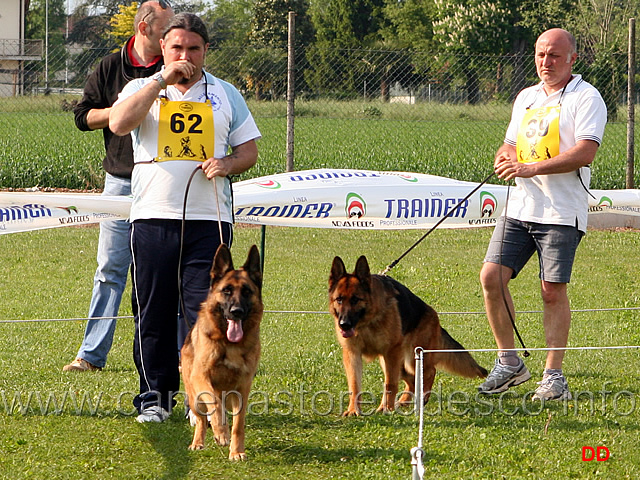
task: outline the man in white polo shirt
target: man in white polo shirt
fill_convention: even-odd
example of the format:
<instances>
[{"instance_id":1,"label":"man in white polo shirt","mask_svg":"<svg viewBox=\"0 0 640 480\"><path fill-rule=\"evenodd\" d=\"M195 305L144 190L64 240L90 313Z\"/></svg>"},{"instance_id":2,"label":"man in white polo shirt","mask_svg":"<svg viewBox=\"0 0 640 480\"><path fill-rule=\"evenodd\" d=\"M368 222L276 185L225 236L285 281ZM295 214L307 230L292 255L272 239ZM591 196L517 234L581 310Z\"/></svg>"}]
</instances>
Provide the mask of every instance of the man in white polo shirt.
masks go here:
<instances>
[{"instance_id":1,"label":"man in white polo shirt","mask_svg":"<svg viewBox=\"0 0 640 480\"><path fill-rule=\"evenodd\" d=\"M571 70L577 57L575 38L567 31L557 28L542 32L535 45L535 65L541 82L520 92L514 103L511 120L502 146L497 152L494 163L495 173L503 180L515 179L516 187L511 192L503 215L499 219L488 248L480 276L488 319L499 350L495 365L484 383L478 387L480 393L493 394L502 392L529 379L531 375L514 350L514 305L508 289L508 282L516 276L536 251L539 258L544 329L547 347L560 350L548 350L543 376L533 396L536 400L571 399L571 394L561 368L568 339L571 316L567 290L577 246L586 231L591 164L601 143L607 118L606 107L598 91Z\"/></svg>"},{"instance_id":2,"label":"man in white polo shirt","mask_svg":"<svg viewBox=\"0 0 640 480\"><path fill-rule=\"evenodd\" d=\"M117 135L132 135L134 154L130 239L132 255L132 304L135 320L134 358L140 377L140 393L134 400L140 422L162 422L168 417L175 402L172 397L179 391L176 309L178 303L190 325L194 324L201 303L206 297L210 282L210 271L215 252L221 241L230 246L232 238L232 213L229 175L239 174L254 166L258 154L256 142L260 134L243 98L236 88L204 71L203 66L209 42L206 25L194 14L180 13L170 21L161 41L165 67L152 77L135 80L126 85L110 113L109 127Z\"/></svg>"}]
</instances>

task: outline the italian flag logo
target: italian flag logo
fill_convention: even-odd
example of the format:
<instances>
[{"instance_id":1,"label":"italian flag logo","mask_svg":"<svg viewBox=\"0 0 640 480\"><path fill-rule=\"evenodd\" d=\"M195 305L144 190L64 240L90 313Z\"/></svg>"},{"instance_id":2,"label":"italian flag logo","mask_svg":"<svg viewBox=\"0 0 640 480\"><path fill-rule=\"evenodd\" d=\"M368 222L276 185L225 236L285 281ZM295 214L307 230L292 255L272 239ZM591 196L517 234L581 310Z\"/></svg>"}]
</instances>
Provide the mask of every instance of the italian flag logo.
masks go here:
<instances>
[{"instance_id":1,"label":"italian flag logo","mask_svg":"<svg viewBox=\"0 0 640 480\"><path fill-rule=\"evenodd\" d=\"M413 183L418 182L418 178L415 177L415 176L407 174L400 174L399 177L400 178L406 181Z\"/></svg>"},{"instance_id":2,"label":"italian flag logo","mask_svg":"<svg viewBox=\"0 0 640 480\"><path fill-rule=\"evenodd\" d=\"M262 181L256 182L256 186L257 185L264 188L271 189L277 189L281 188L281 184L279 182L272 180L264 180L266 181Z\"/></svg>"},{"instance_id":3,"label":"italian flag logo","mask_svg":"<svg viewBox=\"0 0 640 480\"><path fill-rule=\"evenodd\" d=\"M613 202L609 197L605 196L602 196L598 204L600 206L608 207L612 207L613 206Z\"/></svg>"},{"instance_id":4,"label":"italian flag logo","mask_svg":"<svg viewBox=\"0 0 640 480\"><path fill-rule=\"evenodd\" d=\"M495 196L491 193L487 191L483 191L480 193L481 211L481 218L490 218L496 210L497 206L497 200Z\"/></svg>"},{"instance_id":5,"label":"italian flag logo","mask_svg":"<svg viewBox=\"0 0 640 480\"><path fill-rule=\"evenodd\" d=\"M366 214L366 203L362 197L359 194L351 192L346 196L346 200L345 211L347 218L355 217L360 218Z\"/></svg>"}]
</instances>

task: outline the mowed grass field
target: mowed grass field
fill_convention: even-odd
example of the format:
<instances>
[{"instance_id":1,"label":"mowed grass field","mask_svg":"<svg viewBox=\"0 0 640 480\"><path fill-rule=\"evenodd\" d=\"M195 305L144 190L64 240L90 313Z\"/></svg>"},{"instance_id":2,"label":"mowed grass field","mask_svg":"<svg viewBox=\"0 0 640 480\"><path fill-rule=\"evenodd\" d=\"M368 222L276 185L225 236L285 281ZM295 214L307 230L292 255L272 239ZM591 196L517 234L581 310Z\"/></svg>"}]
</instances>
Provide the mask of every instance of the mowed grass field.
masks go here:
<instances>
[{"instance_id":1,"label":"mowed grass field","mask_svg":"<svg viewBox=\"0 0 640 480\"><path fill-rule=\"evenodd\" d=\"M362 418L341 418L347 399L340 349L327 310L327 280L332 257L340 254L351 271L359 254L367 255L374 271L380 271L417 239L418 232L382 232L279 228L267 228L264 298L267 311L262 324L263 355L254 385L247 425L248 462L237 464L227 461L228 449L216 446L209 432L205 451L187 452L192 432L183 416L182 398L168 421L159 425L136 424L131 401L137 390L137 375L132 360L133 320L120 319L106 369L99 373L67 374L60 368L74 357L84 333L84 320L27 322L34 319L72 319L85 317L89 302L98 228L66 228L1 236L0 291L0 478L95 479L261 478L373 479L411 478L410 449L418 444L418 419L410 410L382 416L371 414L381 396L382 376L377 362L365 366L364 387L369 403ZM638 426L640 422L638 352L634 349L569 351L564 368L576 400L542 405L529 399L544 365L544 352L533 351L526 361L534 378L501 397L487 399L476 395L477 382L439 372L426 410L424 436L426 478L639 478L640 466ZM580 249L570 293L574 316L569 346L584 347L639 345L638 311L623 308L639 306L640 283L636 267L640 238L636 231L590 231ZM437 230L390 272L441 312L442 325L467 348L492 348L494 344L483 310L478 272L491 229L459 231ZM529 348L544 347L536 265L533 261L513 284L518 326ZM243 262L250 244L260 244L260 228L238 226L232 251L237 262ZM582 461L582 447L606 447L611 454L607 461ZM473 354L487 368L493 363L493 351ZM127 289L120 314L130 315L130 293Z\"/></svg>"},{"instance_id":2,"label":"mowed grass field","mask_svg":"<svg viewBox=\"0 0 640 480\"><path fill-rule=\"evenodd\" d=\"M187 452L193 431L183 417L182 396L169 421L159 425L137 425L131 402L139 387L132 355L133 319L120 319L106 369L98 373L68 375L60 370L75 356L83 335L92 286L98 227L65 228L0 236L0 479L189 479L193 478L300 479L372 479L411 478L410 449L418 443L418 419L412 410L386 415L371 414L380 400L383 378L377 361L365 366L363 384L370 406L360 418L342 418L347 392L340 350L327 309L327 281L332 258L339 254L351 271L359 255L367 255L373 272L381 271L421 236L421 231L373 232L270 227L266 231L264 300L266 311L262 327L263 355L254 385L247 425L247 463L229 463L227 448L216 446L209 432L205 451ZM544 366L544 339L536 261L532 261L513 284L518 327L532 354L526 361L533 379L496 399L476 396L477 382L439 372L425 414L424 443L425 478L545 478L640 478L640 372L637 349L592 348L640 345L640 281L637 271L640 234L633 230L590 231L580 247L569 294L574 314L569 346L589 348L568 351L564 367L575 400L542 405L529 399ZM487 175L507 124L510 108L501 105L490 114L468 107L420 105L420 114L411 106L299 102L300 117L296 119L296 169L327 167L414 171L479 182ZM48 108L19 109L3 103L0 112L0 188L55 187L96 189L102 185L102 135L76 131L71 113L61 113L54 98ZM478 274L491 229L435 231L390 272L441 313L441 322L451 335L469 349L489 349L495 346L484 311ZM284 171L286 136L283 103L251 104L262 133L259 163L246 175L253 177ZM593 168L592 188L623 188L624 180L625 124L611 123ZM261 228L238 225L231 250L237 265L243 262L250 244L261 244ZM607 461L583 461L583 447L608 449ZM473 353L481 365L490 368L496 355L492 351ZM131 314L129 286L119 312L125 317Z\"/></svg>"}]
</instances>

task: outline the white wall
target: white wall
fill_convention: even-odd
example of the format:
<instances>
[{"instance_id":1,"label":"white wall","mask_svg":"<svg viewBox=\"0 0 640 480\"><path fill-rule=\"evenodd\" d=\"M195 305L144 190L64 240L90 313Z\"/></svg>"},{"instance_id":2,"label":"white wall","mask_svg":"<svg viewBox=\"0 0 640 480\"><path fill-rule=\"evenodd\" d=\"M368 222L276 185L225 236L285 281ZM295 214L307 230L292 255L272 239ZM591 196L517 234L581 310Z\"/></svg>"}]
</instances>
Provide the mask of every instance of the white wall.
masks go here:
<instances>
[{"instance_id":1,"label":"white wall","mask_svg":"<svg viewBox=\"0 0 640 480\"><path fill-rule=\"evenodd\" d=\"M6 39L17 40L23 37L20 23L22 18L23 0L0 0L0 39Z\"/></svg>"}]
</instances>

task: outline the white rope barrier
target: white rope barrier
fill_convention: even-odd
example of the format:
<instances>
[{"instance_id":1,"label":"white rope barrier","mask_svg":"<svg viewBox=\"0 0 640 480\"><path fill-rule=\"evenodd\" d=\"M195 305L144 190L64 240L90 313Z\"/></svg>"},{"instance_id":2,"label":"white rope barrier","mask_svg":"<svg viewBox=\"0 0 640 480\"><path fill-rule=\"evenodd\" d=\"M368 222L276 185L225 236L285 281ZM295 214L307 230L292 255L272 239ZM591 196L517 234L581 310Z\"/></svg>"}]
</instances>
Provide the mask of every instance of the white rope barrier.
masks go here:
<instances>
[{"instance_id":1,"label":"white rope barrier","mask_svg":"<svg viewBox=\"0 0 640 480\"><path fill-rule=\"evenodd\" d=\"M0 320L0 324L5 323L26 323L49 322L86 321L90 319L94 320L127 319L133 319L133 316L117 316L115 317L93 317L61 318L39 319L31 319L21 320L17 319L11 320ZM578 309L571 310L572 313L610 312L613 311L639 311L640 307L612 307L608 308ZM277 314L303 314L326 315L330 315L329 311L309 311L287 310L264 310L264 313ZM486 315L485 311L473 311L469 312L438 312L439 316L448 315ZM542 314L543 310L524 310L514 312L518 315L523 314Z\"/></svg>"},{"instance_id":2,"label":"white rope barrier","mask_svg":"<svg viewBox=\"0 0 640 480\"><path fill-rule=\"evenodd\" d=\"M486 352L509 351L513 351L517 352L522 351L556 351L579 350L602 350L625 349L635 349L640 348L640 345L632 345L626 346L595 346L573 347L551 347L529 348L515 348L511 349L497 348L460 349L423 349L423 353L451 353L474 352Z\"/></svg>"}]
</instances>

